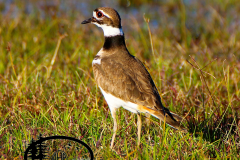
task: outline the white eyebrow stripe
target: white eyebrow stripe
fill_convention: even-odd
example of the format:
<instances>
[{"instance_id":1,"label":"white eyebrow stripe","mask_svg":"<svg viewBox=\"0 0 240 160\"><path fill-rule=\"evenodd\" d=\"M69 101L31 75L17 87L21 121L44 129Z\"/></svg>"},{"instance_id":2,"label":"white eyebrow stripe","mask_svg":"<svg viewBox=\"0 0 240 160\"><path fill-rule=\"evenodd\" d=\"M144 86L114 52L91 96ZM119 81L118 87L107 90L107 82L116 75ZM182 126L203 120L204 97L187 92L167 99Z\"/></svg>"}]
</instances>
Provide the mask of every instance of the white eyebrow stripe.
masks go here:
<instances>
[{"instance_id":1,"label":"white eyebrow stripe","mask_svg":"<svg viewBox=\"0 0 240 160\"><path fill-rule=\"evenodd\" d=\"M106 17L111 18L109 15L102 10L98 10L101 11Z\"/></svg>"},{"instance_id":2,"label":"white eyebrow stripe","mask_svg":"<svg viewBox=\"0 0 240 160\"><path fill-rule=\"evenodd\" d=\"M102 19L100 18L98 18L96 14L98 12L94 11L93 12L93 17L98 19ZM98 10L101 11L103 15L109 18L111 17L103 11L102 10Z\"/></svg>"}]
</instances>

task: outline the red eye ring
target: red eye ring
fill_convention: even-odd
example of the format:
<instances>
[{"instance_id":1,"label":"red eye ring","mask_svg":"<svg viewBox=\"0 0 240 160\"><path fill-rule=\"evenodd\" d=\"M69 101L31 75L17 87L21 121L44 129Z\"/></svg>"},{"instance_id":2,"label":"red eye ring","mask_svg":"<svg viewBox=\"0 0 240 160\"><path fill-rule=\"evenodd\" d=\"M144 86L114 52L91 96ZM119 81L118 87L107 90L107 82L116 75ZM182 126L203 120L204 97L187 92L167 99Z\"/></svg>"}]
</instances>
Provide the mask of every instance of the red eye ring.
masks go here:
<instances>
[{"instance_id":1,"label":"red eye ring","mask_svg":"<svg viewBox=\"0 0 240 160\"><path fill-rule=\"evenodd\" d=\"M99 18L103 17L103 13L100 11L99 10L96 14L97 18Z\"/></svg>"}]
</instances>

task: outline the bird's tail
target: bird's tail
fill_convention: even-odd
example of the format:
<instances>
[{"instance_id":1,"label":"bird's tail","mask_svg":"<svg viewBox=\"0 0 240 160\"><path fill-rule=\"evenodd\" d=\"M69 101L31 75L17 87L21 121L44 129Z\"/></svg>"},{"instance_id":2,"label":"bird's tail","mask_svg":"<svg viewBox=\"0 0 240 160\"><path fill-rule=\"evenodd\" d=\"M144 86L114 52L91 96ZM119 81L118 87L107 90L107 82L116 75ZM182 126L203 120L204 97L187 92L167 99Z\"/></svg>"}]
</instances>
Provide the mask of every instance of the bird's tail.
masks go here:
<instances>
[{"instance_id":1,"label":"bird's tail","mask_svg":"<svg viewBox=\"0 0 240 160\"><path fill-rule=\"evenodd\" d=\"M171 112L166 108L165 107L163 112L163 110L157 110L151 109L147 107L141 106L142 113L143 112L148 113L164 122L174 128L186 133L187 131L181 124L181 123L183 119L182 117L172 112Z\"/></svg>"}]
</instances>

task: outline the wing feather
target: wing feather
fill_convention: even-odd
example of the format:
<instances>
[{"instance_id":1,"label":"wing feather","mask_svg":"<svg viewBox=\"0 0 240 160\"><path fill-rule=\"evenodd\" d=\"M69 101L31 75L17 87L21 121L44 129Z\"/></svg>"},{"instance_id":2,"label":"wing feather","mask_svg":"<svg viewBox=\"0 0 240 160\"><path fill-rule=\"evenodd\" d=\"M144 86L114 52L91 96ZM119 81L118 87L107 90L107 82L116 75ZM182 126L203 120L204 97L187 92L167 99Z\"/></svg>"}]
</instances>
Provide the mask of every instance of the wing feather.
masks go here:
<instances>
[{"instance_id":1,"label":"wing feather","mask_svg":"<svg viewBox=\"0 0 240 160\"><path fill-rule=\"evenodd\" d=\"M97 64L93 65L94 74L96 79L97 83L105 92L113 94L115 96L124 100L154 109L161 110L163 109L163 104L162 106L161 100L156 87L149 73L144 66L140 60L133 56L129 55L125 57L117 58L113 58L114 55L110 55L112 56L105 57L101 59L101 64Z\"/></svg>"}]
</instances>

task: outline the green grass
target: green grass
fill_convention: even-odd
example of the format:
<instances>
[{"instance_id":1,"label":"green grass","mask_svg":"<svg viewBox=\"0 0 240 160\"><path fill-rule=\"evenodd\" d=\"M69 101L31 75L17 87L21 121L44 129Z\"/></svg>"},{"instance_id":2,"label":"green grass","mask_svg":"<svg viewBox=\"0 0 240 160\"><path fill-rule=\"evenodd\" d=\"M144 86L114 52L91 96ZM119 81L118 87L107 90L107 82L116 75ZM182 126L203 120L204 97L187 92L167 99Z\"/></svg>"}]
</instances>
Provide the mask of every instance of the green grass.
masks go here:
<instances>
[{"instance_id":1,"label":"green grass","mask_svg":"<svg viewBox=\"0 0 240 160\"><path fill-rule=\"evenodd\" d=\"M130 7L125 9L129 16L123 11L124 7L118 7L122 19L128 50L144 62L161 94L164 104L172 111L186 117L185 126L189 129L189 134L184 134L164 125L152 116L148 134L147 125L143 122L141 146L137 149L137 116L121 108L118 113L118 130L113 151L109 148L112 134L113 123L109 109L94 80L91 63L95 55L103 45L103 32L94 25L83 25L79 23L87 18L78 9L70 13L60 12L61 15L54 15L48 10L60 10L58 5L54 8L40 10L35 9L33 14L28 15L23 12L24 7L23 3L15 4L20 10L16 17L11 16L11 12L0 15L0 133L0 155L1 159L23 158L23 153L31 139L37 139L40 133L45 137L56 135L61 135L75 137L85 142L93 149L94 155L97 159L208 159L240 159L240 123L239 119L240 107L240 31L237 19L239 3L233 0L220 2L214 0L201 4L196 2L191 5L184 5L181 1L160 3L155 2L147 4L143 1L135 6L133 1ZM161 9L148 12L144 7L156 5ZM139 10L136 18L130 11L135 7ZM157 27L153 27L151 22L157 20ZM150 19L149 25L142 17L145 11L145 20ZM91 15L93 8L89 7L87 11ZM193 10L196 15L195 17L188 13ZM42 18L40 12L45 13L46 17ZM4 8L2 3L0 9Z\"/></svg>"}]
</instances>

